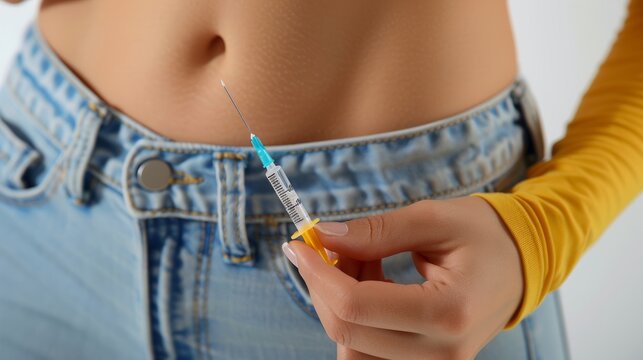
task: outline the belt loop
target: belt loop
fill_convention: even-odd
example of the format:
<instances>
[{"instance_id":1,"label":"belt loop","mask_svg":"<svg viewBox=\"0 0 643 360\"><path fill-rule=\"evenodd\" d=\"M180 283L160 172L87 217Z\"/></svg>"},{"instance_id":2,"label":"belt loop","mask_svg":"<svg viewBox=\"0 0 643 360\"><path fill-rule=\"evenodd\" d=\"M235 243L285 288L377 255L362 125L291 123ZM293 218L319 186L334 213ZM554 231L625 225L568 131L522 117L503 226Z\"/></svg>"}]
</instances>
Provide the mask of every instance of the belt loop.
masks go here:
<instances>
[{"instance_id":1,"label":"belt loop","mask_svg":"<svg viewBox=\"0 0 643 360\"><path fill-rule=\"evenodd\" d=\"M254 266L254 257L247 236L245 218L245 202L246 198L244 173L245 169L245 157L241 154L229 152L215 153L214 159L217 181L217 205L218 233L223 252L223 258L226 263L248 266Z\"/></svg>"},{"instance_id":2,"label":"belt loop","mask_svg":"<svg viewBox=\"0 0 643 360\"><path fill-rule=\"evenodd\" d=\"M66 191L76 204L82 205L87 201L88 195L84 187L86 173L89 160L94 148L99 129L103 119L107 113L105 106L94 102L90 102L83 116L80 116L75 131L74 139L70 145L67 155L67 164L65 184Z\"/></svg>"},{"instance_id":3,"label":"belt loop","mask_svg":"<svg viewBox=\"0 0 643 360\"><path fill-rule=\"evenodd\" d=\"M512 98L521 115L522 121L527 131L528 149L527 161L529 166L535 164L543 159L545 154L544 137L540 116L537 104L533 95L526 83L521 77L515 83L511 93Z\"/></svg>"}]
</instances>

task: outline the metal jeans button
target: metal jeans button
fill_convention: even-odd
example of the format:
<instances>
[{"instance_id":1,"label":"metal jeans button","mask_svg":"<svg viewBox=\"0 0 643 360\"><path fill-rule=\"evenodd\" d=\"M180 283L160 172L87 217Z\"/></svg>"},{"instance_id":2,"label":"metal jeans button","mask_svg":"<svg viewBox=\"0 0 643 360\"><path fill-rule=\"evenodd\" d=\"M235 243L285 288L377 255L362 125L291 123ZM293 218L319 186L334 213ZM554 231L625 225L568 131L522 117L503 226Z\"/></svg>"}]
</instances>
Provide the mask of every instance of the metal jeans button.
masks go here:
<instances>
[{"instance_id":1,"label":"metal jeans button","mask_svg":"<svg viewBox=\"0 0 643 360\"><path fill-rule=\"evenodd\" d=\"M169 164L163 160L155 159L145 160L138 168L137 175L139 184L146 189L152 191L159 191L165 189L171 183L172 175L172 170Z\"/></svg>"}]
</instances>

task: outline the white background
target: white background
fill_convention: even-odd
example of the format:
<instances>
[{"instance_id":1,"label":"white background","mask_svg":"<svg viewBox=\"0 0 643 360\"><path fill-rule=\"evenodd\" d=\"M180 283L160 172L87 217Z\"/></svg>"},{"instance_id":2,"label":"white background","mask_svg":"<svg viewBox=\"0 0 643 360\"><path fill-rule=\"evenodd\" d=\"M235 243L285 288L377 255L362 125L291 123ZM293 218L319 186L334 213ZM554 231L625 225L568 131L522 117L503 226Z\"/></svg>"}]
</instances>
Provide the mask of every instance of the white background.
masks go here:
<instances>
[{"instance_id":1,"label":"white background","mask_svg":"<svg viewBox=\"0 0 643 360\"><path fill-rule=\"evenodd\" d=\"M562 136L566 122L571 118L580 97L586 88L614 38L626 12L626 0L549 0L531 1L510 0L518 45L522 72L530 83L540 104L548 145ZM643 224L643 197L639 196L585 256L563 287L563 302L571 351L573 359L643 359L643 336L640 331L643 320ZM0 5L0 77L4 76L6 68L20 40L24 28L34 15L37 3L30 1L19 6Z\"/></svg>"}]
</instances>

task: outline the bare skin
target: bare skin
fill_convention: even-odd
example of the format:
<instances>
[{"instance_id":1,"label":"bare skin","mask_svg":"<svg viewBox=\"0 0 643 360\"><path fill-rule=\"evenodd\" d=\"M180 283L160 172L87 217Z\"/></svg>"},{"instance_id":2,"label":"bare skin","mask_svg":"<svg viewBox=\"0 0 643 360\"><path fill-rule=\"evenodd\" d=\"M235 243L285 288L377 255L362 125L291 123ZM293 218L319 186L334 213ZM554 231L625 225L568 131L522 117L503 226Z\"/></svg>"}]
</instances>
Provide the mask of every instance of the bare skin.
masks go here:
<instances>
[{"instance_id":1,"label":"bare skin","mask_svg":"<svg viewBox=\"0 0 643 360\"><path fill-rule=\"evenodd\" d=\"M516 75L515 50L505 0L466 0L352 1L246 0L242 1L198 0L186 5L184 1L66 0L43 0L38 22L46 39L65 62L108 103L164 136L175 140L228 145L247 145L248 137L219 85L220 77L225 80L255 131L269 145L305 142L371 134L416 126L461 112L489 98L509 84Z\"/></svg>"},{"instance_id":2,"label":"bare skin","mask_svg":"<svg viewBox=\"0 0 643 360\"><path fill-rule=\"evenodd\" d=\"M304 142L364 135L421 125L465 110L487 99L511 83L516 75L515 51L505 1L497 0L324 1L264 0L225 1L217 0L182 1L68 0L44 0L38 22L45 37L62 59L108 103L161 134L175 140L246 146L249 138L219 85L220 77L226 81L253 127L268 145ZM492 208L482 199L471 197L440 201L423 201L394 212L348 222L319 224L325 246L339 254L340 268L325 265L313 250L298 242L284 246L284 253L300 268L328 336L338 344L337 359L470 359L503 328L520 303L523 290L521 260L513 240ZM418 271L429 280L422 285L399 285L388 282L382 275L381 258L403 251L413 251Z\"/></svg>"},{"instance_id":3,"label":"bare skin","mask_svg":"<svg viewBox=\"0 0 643 360\"><path fill-rule=\"evenodd\" d=\"M320 319L327 333L338 345L338 359L473 359L482 347L504 328L520 302L523 289L520 259L516 248L498 216L484 200L473 196L449 200L439 201L424 200L396 211L341 223L320 223L317 228L326 247L339 254L339 268L329 266L309 247L298 241L293 241L284 246L284 252L297 267L305 281ZM388 282L384 277L381 264L382 258L406 251L412 251L417 271L428 280L422 284L406 285Z\"/></svg>"}]
</instances>

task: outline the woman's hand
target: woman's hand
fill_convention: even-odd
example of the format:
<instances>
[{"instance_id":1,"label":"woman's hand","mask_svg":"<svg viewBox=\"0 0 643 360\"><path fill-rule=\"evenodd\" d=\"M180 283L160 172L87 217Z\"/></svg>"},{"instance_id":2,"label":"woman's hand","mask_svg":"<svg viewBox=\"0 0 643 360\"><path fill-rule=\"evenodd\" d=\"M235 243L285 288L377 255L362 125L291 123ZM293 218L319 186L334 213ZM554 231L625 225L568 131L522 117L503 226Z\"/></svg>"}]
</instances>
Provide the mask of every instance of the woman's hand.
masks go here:
<instances>
[{"instance_id":1,"label":"woman's hand","mask_svg":"<svg viewBox=\"0 0 643 360\"><path fill-rule=\"evenodd\" d=\"M376 357L392 359L470 359L507 324L521 301L523 282L520 257L512 239L493 209L482 198L466 197L444 201L422 201L396 211L342 223L322 223L318 225L320 238L327 248L340 254L340 268L327 265L313 250L301 242L290 242L283 250L296 264L307 285L321 321L329 337L338 344L338 359L366 359ZM384 278L381 267L381 259L394 254L411 250L418 271L427 281L422 284L406 285L392 283Z\"/></svg>"}]
</instances>

